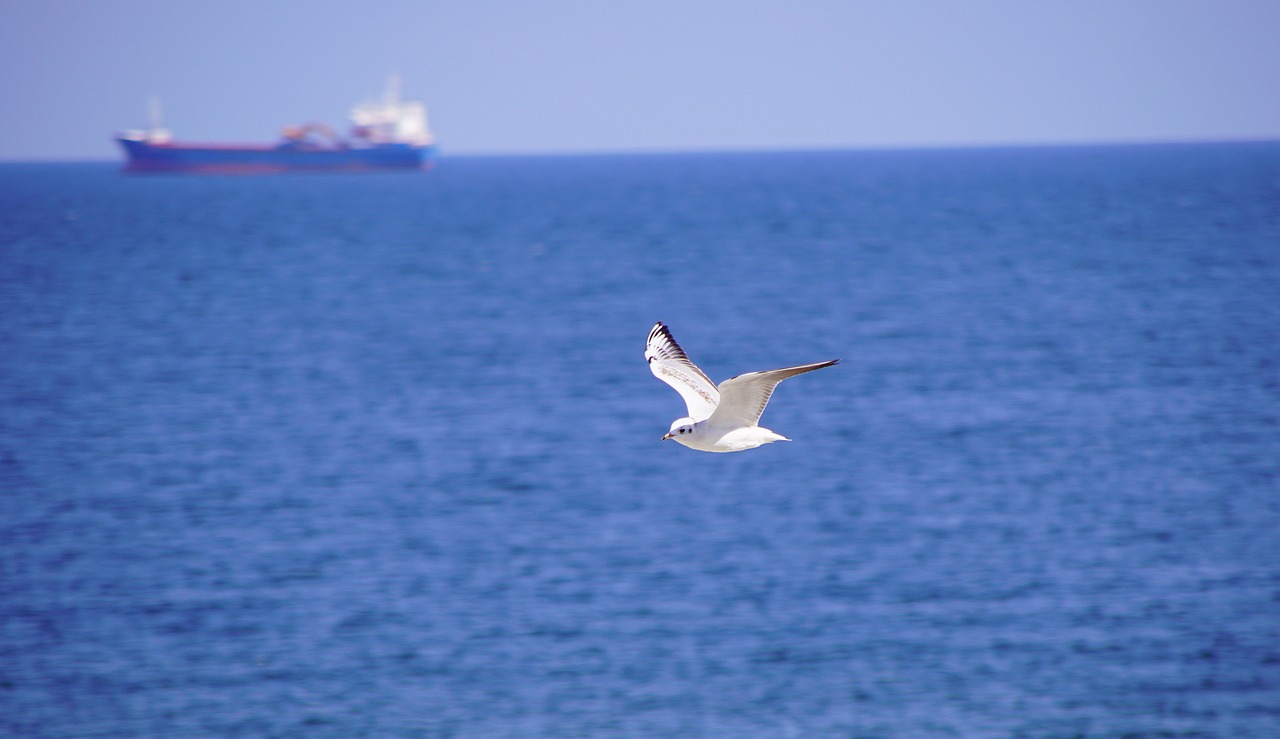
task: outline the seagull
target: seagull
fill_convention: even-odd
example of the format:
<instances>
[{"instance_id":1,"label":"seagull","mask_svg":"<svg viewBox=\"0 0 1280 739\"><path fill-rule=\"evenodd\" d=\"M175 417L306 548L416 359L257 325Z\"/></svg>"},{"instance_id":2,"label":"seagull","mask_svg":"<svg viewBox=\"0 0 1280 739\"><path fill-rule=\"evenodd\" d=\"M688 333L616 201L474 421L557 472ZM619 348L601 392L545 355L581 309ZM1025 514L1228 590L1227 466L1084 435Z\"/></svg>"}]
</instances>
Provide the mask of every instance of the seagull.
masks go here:
<instances>
[{"instance_id":1,"label":"seagull","mask_svg":"<svg viewBox=\"0 0 1280 739\"><path fill-rule=\"evenodd\" d=\"M672 439L694 450L722 453L742 451L777 441L791 440L757 424L776 386L784 379L837 364L839 359L785 368L741 374L716 385L691 361L663 323L658 321L649 334L645 355L652 373L679 393L687 404L688 416L676 419L662 440Z\"/></svg>"}]
</instances>

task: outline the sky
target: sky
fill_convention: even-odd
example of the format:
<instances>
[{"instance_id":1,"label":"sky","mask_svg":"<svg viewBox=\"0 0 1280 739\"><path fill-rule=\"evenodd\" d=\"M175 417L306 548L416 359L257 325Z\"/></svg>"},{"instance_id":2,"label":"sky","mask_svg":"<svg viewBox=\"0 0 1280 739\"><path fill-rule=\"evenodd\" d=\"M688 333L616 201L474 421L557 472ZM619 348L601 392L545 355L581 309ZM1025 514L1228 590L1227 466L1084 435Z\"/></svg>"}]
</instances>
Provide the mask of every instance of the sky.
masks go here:
<instances>
[{"instance_id":1,"label":"sky","mask_svg":"<svg viewBox=\"0 0 1280 739\"><path fill-rule=\"evenodd\" d=\"M424 100L443 155L864 148L1280 139L1280 3L1276 0L883 0L358 0L0 0L0 160L118 159L111 136L120 129L145 127L148 98L160 98L165 124L180 141L274 141L282 125L318 121L343 129L352 105L379 97L391 73L401 76L405 98Z\"/></svg>"}]
</instances>

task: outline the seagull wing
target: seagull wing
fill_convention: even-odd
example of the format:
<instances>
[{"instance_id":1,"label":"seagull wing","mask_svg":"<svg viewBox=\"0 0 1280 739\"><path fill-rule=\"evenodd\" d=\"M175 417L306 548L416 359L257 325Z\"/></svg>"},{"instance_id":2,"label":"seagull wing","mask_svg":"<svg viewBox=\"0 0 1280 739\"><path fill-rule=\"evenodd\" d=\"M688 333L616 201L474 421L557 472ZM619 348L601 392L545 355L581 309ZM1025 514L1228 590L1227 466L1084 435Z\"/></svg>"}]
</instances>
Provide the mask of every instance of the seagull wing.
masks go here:
<instances>
[{"instance_id":1,"label":"seagull wing","mask_svg":"<svg viewBox=\"0 0 1280 739\"><path fill-rule=\"evenodd\" d=\"M782 380L801 374L834 365L840 360L830 360L822 362L772 370L748 373L731 378L720 384L721 401L707 423L714 426L745 427L756 426L775 388Z\"/></svg>"},{"instance_id":2,"label":"seagull wing","mask_svg":"<svg viewBox=\"0 0 1280 739\"><path fill-rule=\"evenodd\" d=\"M714 383L694 364L690 361L684 351L674 339L665 325L660 322L654 326L649 335L645 355L652 373L675 389L686 402L689 417L698 422L710 417L720 403L720 395Z\"/></svg>"}]
</instances>

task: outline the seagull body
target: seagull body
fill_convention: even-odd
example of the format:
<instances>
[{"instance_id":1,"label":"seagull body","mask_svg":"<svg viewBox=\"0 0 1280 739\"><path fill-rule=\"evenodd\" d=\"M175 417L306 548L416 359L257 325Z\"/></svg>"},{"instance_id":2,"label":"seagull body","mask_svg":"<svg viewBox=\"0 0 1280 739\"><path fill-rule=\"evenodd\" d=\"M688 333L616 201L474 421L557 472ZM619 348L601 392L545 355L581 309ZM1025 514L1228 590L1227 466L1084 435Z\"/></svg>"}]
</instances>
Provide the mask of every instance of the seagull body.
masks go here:
<instances>
[{"instance_id":1,"label":"seagull body","mask_svg":"<svg viewBox=\"0 0 1280 739\"><path fill-rule=\"evenodd\" d=\"M757 424L777 384L790 377L834 365L836 360L738 375L716 385L690 360L663 323L658 322L649 334L645 356L654 375L674 388L685 401L689 415L675 420L663 440L672 439L689 448L709 452L734 452L755 448L765 443L791 440Z\"/></svg>"}]
</instances>

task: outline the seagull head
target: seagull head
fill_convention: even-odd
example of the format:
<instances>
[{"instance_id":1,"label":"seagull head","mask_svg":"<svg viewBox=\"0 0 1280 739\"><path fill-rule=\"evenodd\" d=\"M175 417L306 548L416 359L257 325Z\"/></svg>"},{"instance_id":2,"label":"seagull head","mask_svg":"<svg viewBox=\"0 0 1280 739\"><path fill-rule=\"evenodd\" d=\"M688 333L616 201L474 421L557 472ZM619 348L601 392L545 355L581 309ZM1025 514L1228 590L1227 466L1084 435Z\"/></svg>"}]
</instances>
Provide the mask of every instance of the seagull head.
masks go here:
<instances>
[{"instance_id":1,"label":"seagull head","mask_svg":"<svg viewBox=\"0 0 1280 739\"><path fill-rule=\"evenodd\" d=\"M687 436L693 433L695 423L692 418L685 417L676 420L672 424L668 433L662 437L662 440L674 439L678 439L683 436Z\"/></svg>"}]
</instances>

